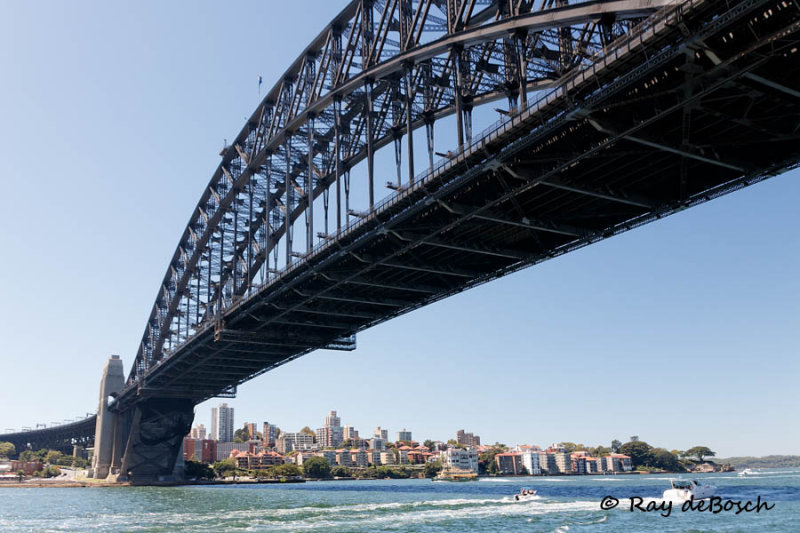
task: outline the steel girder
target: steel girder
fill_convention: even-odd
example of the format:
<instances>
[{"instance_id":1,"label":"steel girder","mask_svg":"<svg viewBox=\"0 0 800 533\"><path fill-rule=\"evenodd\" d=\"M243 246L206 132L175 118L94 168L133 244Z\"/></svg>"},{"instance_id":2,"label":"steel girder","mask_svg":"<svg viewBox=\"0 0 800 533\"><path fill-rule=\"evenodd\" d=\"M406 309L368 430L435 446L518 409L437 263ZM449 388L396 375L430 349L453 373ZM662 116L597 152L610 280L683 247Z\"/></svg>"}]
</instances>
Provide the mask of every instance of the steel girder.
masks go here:
<instances>
[{"instance_id":1,"label":"steel girder","mask_svg":"<svg viewBox=\"0 0 800 533\"><path fill-rule=\"evenodd\" d=\"M673 1L667 0L616 0L567 3L561 0L354 0L312 41L264 98L235 140L221 152L221 162L192 215L167 270L149 318L127 384L138 383L150 367L217 320L237 301L274 279L279 268L289 269L313 249L317 238L325 240L339 237L350 225L351 217L369 215L375 204L374 151L388 144L396 144L397 187L403 187L400 169L404 136L408 171L405 186L415 181L412 131L424 126L429 132L428 155L433 168L433 126L438 118L457 113L459 150L472 140L471 111L476 105L507 98L511 114L525 104L528 91L551 86L568 71L590 64L606 43L628 31L642 17ZM365 160L367 167L368 206L362 214L350 208L350 170ZM321 198L324 211L324 231L314 233L314 206ZM305 240L297 251L292 232L300 219L305 220Z\"/></svg>"}]
</instances>

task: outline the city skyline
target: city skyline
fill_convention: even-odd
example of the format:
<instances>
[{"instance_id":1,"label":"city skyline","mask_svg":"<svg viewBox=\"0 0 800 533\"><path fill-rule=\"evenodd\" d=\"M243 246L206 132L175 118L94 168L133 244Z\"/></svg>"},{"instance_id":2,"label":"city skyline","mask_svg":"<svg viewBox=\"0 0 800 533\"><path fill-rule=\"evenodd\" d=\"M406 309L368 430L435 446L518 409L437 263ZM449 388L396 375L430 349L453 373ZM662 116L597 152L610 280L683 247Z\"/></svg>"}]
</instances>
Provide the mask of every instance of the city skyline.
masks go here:
<instances>
[{"instance_id":1,"label":"city skyline","mask_svg":"<svg viewBox=\"0 0 800 533\"><path fill-rule=\"evenodd\" d=\"M291 432L320 424L319 414L335 408L360 432L381 424L394 433L406 426L423 439L469 427L487 443L567 440L596 446L637 433L652 444L684 449L703 442L723 456L797 453L800 428L786 423L784 413L798 410L794 379L800 372L796 331L800 326L798 212L794 199L800 195L800 171L793 172L442 301L359 334L356 352L316 351L241 386L235 401L238 420L261 423L265 420ZM238 35L224 46L207 38L208 29L218 27L218 11L192 9L179 3L126 6L81 3L42 10L19 3L0 6L0 52L9 80L0 90L0 179L10 198L27 198L35 184L37 215L28 202L9 202L3 213L0 245L12 260L0 263L0 287L7 303L0 312L0 333L6 341L0 364L16 375L0 391L0 402L16 407L3 413L1 426L18 428L73 417L95 409L102 366L110 354L120 354L127 373L165 267L189 215L214 168L224 139L233 137L258 101L256 74L270 86L341 6L325 2L267 6L254 2L243 9L258 20L305 17L309 23L300 28L276 28L268 35ZM195 423L210 428L211 400L196 407ZM130 26L112 29L102 22L125 17ZM30 140L42 137L42 123L48 128L48 149ZM109 133L114 119L126 126Z\"/></svg>"}]
</instances>

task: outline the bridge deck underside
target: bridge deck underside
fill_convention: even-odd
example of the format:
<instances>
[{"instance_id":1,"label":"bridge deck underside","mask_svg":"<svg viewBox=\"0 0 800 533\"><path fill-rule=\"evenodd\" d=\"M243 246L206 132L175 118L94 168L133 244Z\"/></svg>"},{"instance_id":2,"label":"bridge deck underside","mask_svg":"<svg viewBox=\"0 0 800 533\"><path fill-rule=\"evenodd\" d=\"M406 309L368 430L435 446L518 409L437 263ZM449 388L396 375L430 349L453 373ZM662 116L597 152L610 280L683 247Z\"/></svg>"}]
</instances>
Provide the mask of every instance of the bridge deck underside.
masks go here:
<instances>
[{"instance_id":1,"label":"bridge deck underside","mask_svg":"<svg viewBox=\"0 0 800 533\"><path fill-rule=\"evenodd\" d=\"M691 38L674 26L666 28L650 43L647 52L633 51L597 70L596 77L575 85L568 100L560 98L536 112L524 113L505 131L487 138L484 146L466 153L421 186L406 191L336 242L302 261L262 291L261 296L230 309L216 338L210 329L199 334L174 355L150 371L139 394L171 395L201 400L335 340L460 291L662 217L791 168L800 160L800 62L796 7L786 7L765 18L763 5L728 21L714 17L713 2L684 20Z\"/></svg>"},{"instance_id":2,"label":"bridge deck underside","mask_svg":"<svg viewBox=\"0 0 800 533\"><path fill-rule=\"evenodd\" d=\"M85 447L93 446L94 442L97 416L92 416L77 422L64 424L47 428L4 434L0 434L0 442L10 442L15 445L17 453L27 449L37 450L42 449L50 449L60 451L66 454L73 454L73 445L79 445Z\"/></svg>"}]
</instances>

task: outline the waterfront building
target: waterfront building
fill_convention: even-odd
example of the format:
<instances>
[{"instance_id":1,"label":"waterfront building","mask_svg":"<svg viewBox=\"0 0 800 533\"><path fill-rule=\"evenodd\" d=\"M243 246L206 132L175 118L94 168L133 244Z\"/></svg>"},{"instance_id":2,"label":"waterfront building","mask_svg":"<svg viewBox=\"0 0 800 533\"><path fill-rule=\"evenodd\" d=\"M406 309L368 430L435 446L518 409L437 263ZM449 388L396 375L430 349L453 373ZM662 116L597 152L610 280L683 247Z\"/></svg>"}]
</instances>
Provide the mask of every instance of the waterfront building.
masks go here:
<instances>
[{"instance_id":1,"label":"waterfront building","mask_svg":"<svg viewBox=\"0 0 800 533\"><path fill-rule=\"evenodd\" d=\"M43 463L39 461L28 461L10 460L10 472L15 473L21 471L27 476L31 476L36 472L43 470Z\"/></svg>"},{"instance_id":2,"label":"waterfront building","mask_svg":"<svg viewBox=\"0 0 800 533\"><path fill-rule=\"evenodd\" d=\"M585 457L586 471L587 474L593 474L601 472L600 466L601 458L591 457Z\"/></svg>"},{"instance_id":3,"label":"waterfront building","mask_svg":"<svg viewBox=\"0 0 800 533\"><path fill-rule=\"evenodd\" d=\"M557 472L563 474L567 474L572 472L572 466L570 454L565 451L558 451L553 454L555 461Z\"/></svg>"},{"instance_id":4,"label":"waterfront building","mask_svg":"<svg viewBox=\"0 0 800 533\"><path fill-rule=\"evenodd\" d=\"M381 465L392 465L397 463L395 457L394 451L390 450L386 451L380 453L380 459Z\"/></svg>"},{"instance_id":5,"label":"waterfront building","mask_svg":"<svg viewBox=\"0 0 800 533\"><path fill-rule=\"evenodd\" d=\"M397 433L397 441L400 442L408 441L412 441L412 431L407 431L404 427L402 430Z\"/></svg>"},{"instance_id":6,"label":"waterfront building","mask_svg":"<svg viewBox=\"0 0 800 533\"><path fill-rule=\"evenodd\" d=\"M585 453L576 452L569 455L571 464L570 470L572 474L587 474L587 468L586 461L587 457Z\"/></svg>"},{"instance_id":7,"label":"waterfront building","mask_svg":"<svg viewBox=\"0 0 800 533\"><path fill-rule=\"evenodd\" d=\"M556 464L555 455L551 453L544 451L539 452L540 468L543 473L549 474L553 474L559 472Z\"/></svg>"},{"instance_id":8,"label":"waterfront building","mask_svg":"<svg viewBox=\"0 0 800 533\"><path fill-rule=\"evenodd\" d=\"M190 432L190 438L200 440L205 440L207 436L207 430L203 424L199 424L199 425L192 428Z\"/></svg>"},{"instance_id":9,"label":"waterfront building","mask_svg":"<svg viewBox=\"0 0 800 533\"><path fill-rule=\"evenodd\" d=\"M606 464L606 471L614 472L627 471L632 471L632 466L630 457L624 454L613 453L606 457L605 456Z\"/></svg>"},{"instance_id":10,"label":"waterfront building","mask_svg":"<svg viewBox=\"0 0 800 533\"><path fill-rule=\"evenodd\" d=\"M263 442L265 447L273 447L276 445L277 435L277 426L266 421L263 424L263 436L262 434Z\"/></svg>"},{"instance_id":11,"label":"waterfront building","mask_svg":"<svg viewBox=\"0 0 800 533\"><path fill-rule=\"evenodd\" d=\"M284 464L285 460L281 454L273 451L263 451L256 453L245 451L233 450L230 455L237 463L238 468L256 470L265 469L277 465Z\"/></svg>"},{"instance_id":12,"label":"waterfront building","mask_svg":"<svg viewBox=\"0 0 800 533\"><path fill-rule=\"evenodd\" d=\"M292 451L310 451L314 449L314 436L301 433L293 433L283 432L278 438L276 442L277 451L280 453L286 454Z\"/></svg>"},{"instance_id":13,"label":"waterfront building","mask_svg":"<svg viewBox=\"0 0 800 533\"><path fill-rule=\"evenodd\" d=\"M476 450L451 448L441 452L439 455L443 467L449 467L464 470L469 470L478 474L478 453Z\"/></svg>"},{"instance_id":14,"label":"waterfront building","mask_svg":"<svg viewBox=\"0 0 800 533\"><path fill-rule=\"evenodd\" d=\"M499 453L495 455L496 466L498 471L503 474L516 475L520 474L522 470L522 463L520 454L517 452L508 452L504 453Z\"/></svg>"},{"instance_id":15,"label":"waterfront building","mask_svg":"<svg viewBox=\"0 0 800 533\"><path fill-rule=\"evenodd\" d=\"M211 427L211 438L219 442L232 442L234 433L234 409L226 403L222 403L217 407L212 408Z\"/></svg>"},{"instance_id":16,"label":"waterfront building","mask_svg":"<svg viewBox=\"0 0 800 533\"><path fill-rule=\"evenodd\" d=\"M379 425L374 431L373 435L374 437L382 439L384 442L388 442L389 438L388 435L388 430L386 429L382 429Z\"/></svg>"},{"instance_id":17,"label":"waterfront building","mask_svg":"<svg viewBox=\"0 0 800 533\"><path fill-rule=\"evenodd\" d=\"M530 475L541 475L542 471L540 465L540 454L536 451L529 450L518 452L521 460L522 464Z\"/></svg>"}]
</instances>

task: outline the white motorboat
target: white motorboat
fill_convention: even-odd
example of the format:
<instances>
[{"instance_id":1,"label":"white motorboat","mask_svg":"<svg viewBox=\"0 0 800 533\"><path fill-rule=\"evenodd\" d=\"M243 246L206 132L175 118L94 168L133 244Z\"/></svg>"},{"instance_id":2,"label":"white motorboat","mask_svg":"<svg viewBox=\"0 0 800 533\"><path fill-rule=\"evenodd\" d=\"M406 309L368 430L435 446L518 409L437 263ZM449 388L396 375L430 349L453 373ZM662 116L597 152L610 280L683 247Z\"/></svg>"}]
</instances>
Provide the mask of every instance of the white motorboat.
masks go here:
<instances>
[{"instance_id":1,"label":"white motorboat","mask_svg":"<svg viewBox=\"0 0 800 533\"><path fill-rule=\"evenodd\" d=\"M739 478L740 477L744 477L753 475L754 473L751 469L747 468L744 469L744 470L738 473Z\"/></svg>"},{"instance_id":2,"label":"white motorboat","mask_svg":"<svg viewBox=\"0 0 800 533\"><path fill-rule=\"evenodd\" d=\"M699 500L709 498L715 494L716 486L700 482L696 480L689 480L677 479L671 481L672 488L663 492L663 499L675 502L683 502L690 499Z\"/></svg>"}]
</instances>

